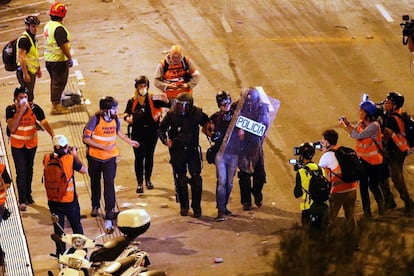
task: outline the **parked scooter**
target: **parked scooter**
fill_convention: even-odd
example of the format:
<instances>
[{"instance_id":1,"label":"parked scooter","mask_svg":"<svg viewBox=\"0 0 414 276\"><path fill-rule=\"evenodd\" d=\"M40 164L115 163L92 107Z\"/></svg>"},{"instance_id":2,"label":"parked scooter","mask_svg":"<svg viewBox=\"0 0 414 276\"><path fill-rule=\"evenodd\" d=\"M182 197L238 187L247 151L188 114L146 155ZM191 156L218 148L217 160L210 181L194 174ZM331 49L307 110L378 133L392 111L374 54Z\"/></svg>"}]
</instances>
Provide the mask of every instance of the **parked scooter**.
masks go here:
<instances>
[{"instance_id":1,"label":"parked scooter","mask_svg":"<svg viewBox=\"0 0 414 276\"><path fill-rule=\"evenodd\" d=\"M123 234L123 236L116 237L101 245L96 244L95 241L90 239L83 235L77 234L63 234L61 240L71 247L63 254L59 256L59 263L62 267L58 275L106 275L104 276L133 275L164 276L167 274L163 271L147 271L150 264L148 253L140 249L135 239L149 228L151 219L148 213L142 209L129 209L119 213L117 219L117 224L119 229ZM89 258L87 258L86 248L96 248L100 247L91 253ZM48 275L53 275L50 271Z\"/></svg>"}]
</instances>

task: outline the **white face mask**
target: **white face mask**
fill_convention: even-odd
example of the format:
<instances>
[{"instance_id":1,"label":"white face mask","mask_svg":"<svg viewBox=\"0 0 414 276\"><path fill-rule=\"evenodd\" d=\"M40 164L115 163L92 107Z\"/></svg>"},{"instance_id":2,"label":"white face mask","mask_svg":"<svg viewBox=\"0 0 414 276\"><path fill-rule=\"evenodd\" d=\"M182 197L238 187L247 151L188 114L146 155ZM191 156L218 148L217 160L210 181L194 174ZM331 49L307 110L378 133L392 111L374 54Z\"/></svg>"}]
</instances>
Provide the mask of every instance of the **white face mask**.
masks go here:
<instances>
[{"instance_id":1,"label":"white face mask","mask_svg":"<svg viewBox=\"0 0 414 276\"><path fill-rule=\"evenodd\" d=\"M28 103L28 99L26 98L22 98L19 103L20 106L26 105Z\"/></svg>"},{"instance_id":2,"label":"white face mask","mask_svg":"<svg viewBox=\"0 0 414 276\"><path fill-rule=\"evenodd\" d=\"M145 88L141 88L143 89L139 89L138 91L141 96L145 96L147 93L147 89Z\"/></svg>"}]
</instances>

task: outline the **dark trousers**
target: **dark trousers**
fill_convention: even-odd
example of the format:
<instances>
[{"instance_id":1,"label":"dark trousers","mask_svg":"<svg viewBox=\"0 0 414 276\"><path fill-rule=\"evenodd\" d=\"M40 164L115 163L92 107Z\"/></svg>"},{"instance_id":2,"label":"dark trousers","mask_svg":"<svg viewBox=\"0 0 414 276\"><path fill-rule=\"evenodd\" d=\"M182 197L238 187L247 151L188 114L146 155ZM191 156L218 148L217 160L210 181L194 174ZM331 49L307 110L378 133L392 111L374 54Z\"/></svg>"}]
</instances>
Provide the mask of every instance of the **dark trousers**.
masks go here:
<instances>
[{"instance_id":1,"label":"dark trousers","mask_svg":"<svg viewBox=\"0 0 414 276\"><path fill-rule=\"evenodd\" d=\"M363 209L364 214L369 216L371 215L370 200L368 189L371 191L378 205L378 210L381 215L384 210L384 200L382 192L379 185L379 178L381 174L381 170L382 166L381 164L377 165L372 165L361 159L361 161L365 169L366 173L360 180L360 192Z\"/></svg>"},{"instance_id":2,"label":"dark trousers","mask_svg":"<svg viewBox=\"0 0 414 276\"><path fill-rule=\"evenodd\" d=\"M399 151L391 151L390 154L389 167L390 169L391 179L395 187L398 191L400 195L400 198L405 202L406 206L412 204L411 199L408 192L403 173L403 165L406 157L406 153Z\"/></svg>"},{"instance_id":3,"label":"dark trousers","mask_svg":"<svg viewBox=\"0 0 414 276\"><path fill-rule=\"evenodd\" d=\"M183 210L189 210L189 205L188 184L190 185L192 198L191 206L195 213L201 213L202 182L201 171L201 156L199 147L195 146L174 146L170 149L171 159L171 163L173 167L174 176L176 180L178 196L179 197L180 207ZM189 183L188 183L186 173L187 173L187 167L191 177L190 183Z\"/></svg>"},{"instance_id":4,"label":"dark trousers","mask_svg":"<svg viewBox=\"0 0 414 276\"><path fill-rule=\"evenodd\" d=\"M261 154L258 159L254 167L253 173L251 173L240 170L238 174L241 198L241 204L245 206L252 206L251 199L252 194L256 205L261 206L263 199L262 188L263 190L264 183L266 183L266 178L263 155ZM252 184L251 177L254 179Z\"/></svg>"},{"instance_id":5,"label":"dark trousers","mask_svg":"<svg viewBox=\"0 0 414 276\"><path fill-rule=\"evenodd\" d=\"M84 233L83 228L81 222L80 212L80 208L78 200L76 195L74 201L70 203L64 203L49 201L48 202L49 209L51 214L56 214L59 218L59 224L63 229L64 227L65 216L67 218L70 224L73 233L82 234ZM58 226L54 225L54 233L61 235L63 234L61 230Z\"/></svg>"},{"instance_id":6,"label":"dark trousers","mask_svg":"<svg viewBox=\"0 0 414 276\"><path fill-rule=\"evenodd\" d=\"M155 132L155 136L150 134L143 139L139 139L140 146L137 148L133 148L135 157L135 162L134 164L136 177L139 184L142 184L144 179L144 171L145 173L145 179L148 183L151 179L153 169L154 159L154 153L158 137Z\"/></svg>"},{"instance_id":7,"label":"dark trousers","mask_svg":"<svg viewBox=\"0 0 414 276\"><path fill-rule=\"evenodd\" d=\"M66 86L68 78L69 72L69 68L68 63L67 61L59 62L50 62L46 61L46 67L49 73L51 81L50 88L51 92L50 97L52 104L56 105L60 103L61 96Z\"/></svg>"},{"instance_id":8,"label":"dark trousers","mask_svg":"<svg viewBox=\"0 0 414 276\"><path fill-rule=\"evenodd\" d=\"M32 192L31 185L32 187L33 170L34 160L37 148L35 147L30 149L24 148L26 147L20 148L16 148L12 147L11 150L16 170L16 182L18 190L19 202L20 204L25 203L32 199Z\"/></svg>"},{"instance_id":9,"label":"dark trousers","mask_svg":"<svg viewBox=\"0 0 414 276\"><path fill-rule=\"evenodd\" d=\"M30 77L30 81L29 82L25 82L24 79L23 72L19 67L16 71L16 75L19 83L22 87L26 87L29 91L28 96L28 101L32 102L34 98L34 90L36 78L36 74L37 73L33 74L29 72Z\"/></svg>"},{"instance_id":10,"label":"dark trousers","mask_svg":"<svg viewBox=\"0 0 414 276\"><path fill-rule=\"evenodd\" d=\"M104 197L105 203L106 219L113 219L113 213L115 206L116 198L115 194L114 181L116 174L116 170L117 166L115 157L104 161L95 159L87 155L88 165L88 171L90 179L91 185L91 192L92 208L100 208L101 190L101 176L103 176L104 188Z\"/></svg>"}]
</instances>

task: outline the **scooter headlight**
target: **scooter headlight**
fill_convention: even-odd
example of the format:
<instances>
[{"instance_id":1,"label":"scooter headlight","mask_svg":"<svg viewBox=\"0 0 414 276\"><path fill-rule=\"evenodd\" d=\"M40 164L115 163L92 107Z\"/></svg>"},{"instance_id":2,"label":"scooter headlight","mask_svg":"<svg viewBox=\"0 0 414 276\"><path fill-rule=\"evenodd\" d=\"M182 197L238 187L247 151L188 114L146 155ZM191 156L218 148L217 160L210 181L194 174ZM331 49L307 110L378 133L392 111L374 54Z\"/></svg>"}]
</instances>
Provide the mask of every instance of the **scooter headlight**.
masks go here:
<instances>
[{"instance_id":1,"label":"scooter headlight","mask_svg":"<svg viewBox=\"0 0 414 276\"><path fill-rule=\"evenodd\" d=\"M85 245L86 241L86 240L80 237L73 237L72 240L72 247L76 249L83 249Z\"/></svg>"},{"instance_id":2,"label":"scooter headlight","mask_svg":"<svg viewBox=\"0 0 414 276\"><path fill-rule=\"evenodd\" d=\"M81 260L77 258L75 258L69 257L68 262L68 267L73 268L79 270L82 268L82 260Z\"/></svg>"}]
</instances>

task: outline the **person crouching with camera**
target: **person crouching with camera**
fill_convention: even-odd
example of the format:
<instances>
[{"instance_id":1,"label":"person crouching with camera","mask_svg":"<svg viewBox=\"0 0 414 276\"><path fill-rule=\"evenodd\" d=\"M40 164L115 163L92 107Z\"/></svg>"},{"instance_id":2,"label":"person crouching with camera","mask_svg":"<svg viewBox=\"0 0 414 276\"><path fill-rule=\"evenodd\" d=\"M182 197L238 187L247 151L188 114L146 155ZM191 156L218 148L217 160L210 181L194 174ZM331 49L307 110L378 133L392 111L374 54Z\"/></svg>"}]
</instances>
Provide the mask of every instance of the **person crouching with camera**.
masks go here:
<instances>
[{"instance_id":1,"label":"person crouching with camera","mask_svg":"<svg viewBox=\"0 0 414 276\"><path fill-rule=\"evenodd\" d=\"M298 152L299 158L294 168L297 172L296 177L296 181L294 189L294 195L297 199L301 197L302 201L300 205L302 212L302 224L305 231L311 234L316 234L326 230L328 223L328 202L319 203L317 204L313 202L309 193L310 181L313 176L311 174L308 169L315 171L319 170L318 166L312 159L315 154L315 149L313 143L306 142L300 145ZM326 172L322 171L323 175Z\"/></svg>"}]
</instances>

